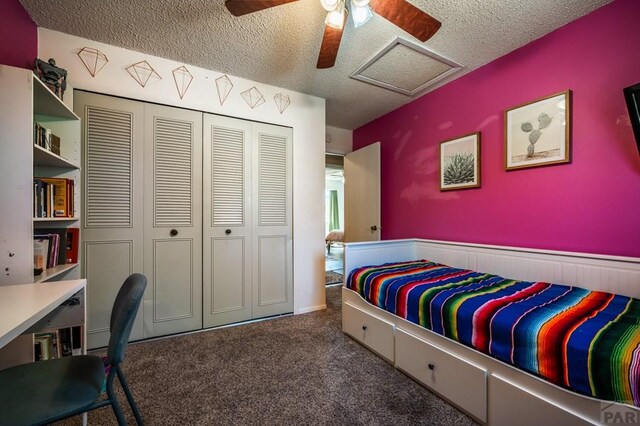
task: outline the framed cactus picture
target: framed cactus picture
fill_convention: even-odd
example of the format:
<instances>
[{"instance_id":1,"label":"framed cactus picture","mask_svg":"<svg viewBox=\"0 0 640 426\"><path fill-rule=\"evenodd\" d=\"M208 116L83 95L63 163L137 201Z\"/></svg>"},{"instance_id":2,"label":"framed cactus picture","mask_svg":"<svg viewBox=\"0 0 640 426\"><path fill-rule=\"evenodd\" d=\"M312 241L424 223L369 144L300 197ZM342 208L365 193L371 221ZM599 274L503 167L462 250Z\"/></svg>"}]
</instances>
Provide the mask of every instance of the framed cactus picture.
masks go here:
<instances>
[{"instance_id":1,"label":"framed cactus picture","mask_svg":"<svg viewBox=\"0 0 640 426\"><path fill-rule=\"evenodd\" d=\"M480 153L480 132L474 133L445 141L440 144L440 190L443 191L480 187L481 182Z\"/></svg>"},{"instance_id":2,"label":"framed cactus picture","mask_svg":"<svg viewBox=\"0 0 640 426\"><path fill-rule=\"evenodd\" d=\"M570 102L571 92L568 90L563 92L544 97L510 109L505 112L505 169L510 170L570 162L570 145L571 125Z\"/></svg>"}]
</instances>

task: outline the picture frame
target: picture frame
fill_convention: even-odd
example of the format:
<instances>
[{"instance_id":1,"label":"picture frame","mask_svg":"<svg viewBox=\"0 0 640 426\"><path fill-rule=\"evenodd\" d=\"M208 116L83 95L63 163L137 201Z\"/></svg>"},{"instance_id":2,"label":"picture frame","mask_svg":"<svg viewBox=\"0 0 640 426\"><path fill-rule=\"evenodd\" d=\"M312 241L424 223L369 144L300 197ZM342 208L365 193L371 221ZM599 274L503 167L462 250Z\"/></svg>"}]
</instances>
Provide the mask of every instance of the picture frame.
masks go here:
<instances>
[{"instance_id":1,"label":"picture frame","mask_svg":"<svg viewBox=\"0 0 640 426\"><path fill-rule=\"evenodd\" d=\"M481 152L480 148L481 140L480 132L477 132L440 142L439 156L440 184L440 191L446 191L481 187Z\"/></svg>"},{"instance_id":2,"label":"picture frame","mask_svg":"<svg viewBox=\"0 0 640 426\"><path fill-rule=\"evenodd\" d=\"M516 106L505 111L504 121L505 125L504 134L505 171L564 163L570 163L571 137L571 90L561 92L550 95Z\"/></svg>"}]
</instances>

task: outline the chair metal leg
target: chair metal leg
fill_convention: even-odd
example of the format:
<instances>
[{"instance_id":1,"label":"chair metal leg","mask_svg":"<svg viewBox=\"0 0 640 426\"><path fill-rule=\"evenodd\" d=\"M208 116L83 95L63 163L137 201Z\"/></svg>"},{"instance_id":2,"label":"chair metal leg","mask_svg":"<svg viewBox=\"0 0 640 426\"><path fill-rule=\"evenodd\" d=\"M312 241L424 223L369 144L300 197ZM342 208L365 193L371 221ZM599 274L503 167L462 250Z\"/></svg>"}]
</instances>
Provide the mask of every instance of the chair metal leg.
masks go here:
<instances>
[{"instance_id":1,"label":"chair metal leg","mask_svg":"<svg viewBox=\"0 0 640 426\"><path fill-rule=\"evenodd\" d=\"M115 376L114 371L111 371L107 379L106 388L108 397L117 420L119 426L126 426L127 424L123 414L119 403L114 391L113 386L113 380Z\"/></svg>"},{"instance_id":2,"label":"chair metal leg","mask_svg":"<svg viewBox=\"0 0 640 426\"><path fill-rule=\"evenodd\" d=\"M143 421L137 405L129 388L128 383L124 375L119 366L116 369L117 374L125 394L133 413L137 423L139 426L143 426Z\"/></svg>"}]
</instances>

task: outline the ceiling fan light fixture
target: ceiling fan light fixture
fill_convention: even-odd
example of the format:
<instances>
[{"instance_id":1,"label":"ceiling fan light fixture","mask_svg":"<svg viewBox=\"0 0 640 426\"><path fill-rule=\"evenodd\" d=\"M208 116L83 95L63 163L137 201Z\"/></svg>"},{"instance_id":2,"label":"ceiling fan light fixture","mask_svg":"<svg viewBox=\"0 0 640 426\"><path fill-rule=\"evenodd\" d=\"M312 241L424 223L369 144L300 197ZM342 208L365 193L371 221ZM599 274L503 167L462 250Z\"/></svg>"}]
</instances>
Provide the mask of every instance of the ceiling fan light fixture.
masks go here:
<instances>
[{"instance_id":1,"label":"ceiling fan light fixture","mask_svg":"<svg viewBox=\"0 0 640 426\"><path fill-rule=\"evenodd\" d=\"M352 6L357 7L365 7L369 5L370 1L371 0L351 0L352 4Z\"/></svg>"},{"instance_id":2,"label":"ceiling fan light fixture","mask_svg":"<svg viewBox=\"0 0 640 426\"><path fill-rule=\"evenodd\" d=\"M345 21L345 6L344 1L339 0L336 9L328 13L327 17L325 21L325 24L333 28L342 29L344 25Z\"/></svg>"},{"instance_id":3,"label":"ceiling fan light fixture","mask_svg":"<svg viewBox=\"0 0 640 426\"><path fill-rule=\"evenodd\" d=\"M357 28L367 23L373 16L373 14L370 5L360 6L356 6L356 0L352 0L351 9L352 19L355 27Z\"/></svg>"},{"instance_id":4,"label":"ceiling fan light fixture","mask_svg":"<svg viewBox=\"0 0 640 426\"><path fill-rule=\"evenodd\" d=\"M320 2L322 6L327 12L331 12L335 10L338 6L339 0L320 0Z\"/></svg>"}]
</instances>

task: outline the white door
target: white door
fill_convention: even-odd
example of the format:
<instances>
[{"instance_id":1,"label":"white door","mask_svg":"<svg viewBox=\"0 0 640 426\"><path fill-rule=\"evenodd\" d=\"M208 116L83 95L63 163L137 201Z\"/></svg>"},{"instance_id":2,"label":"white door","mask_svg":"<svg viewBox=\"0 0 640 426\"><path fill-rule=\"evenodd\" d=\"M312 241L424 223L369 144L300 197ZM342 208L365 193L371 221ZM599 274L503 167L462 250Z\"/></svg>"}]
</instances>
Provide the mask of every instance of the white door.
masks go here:
<instances>
[{"instance_id":1,"label":"white door","mask_svg":"<svg viewBox=\"0 0 640 426\"><path fill-rule=\"evenodd\" d=\"M111 97L75 91L74 98L74 110L81 117L82 131L82 203L82 276L87 278L87 322L88 348L106 346L109 339L110 314L117 293L128 274L143 271L143 166L143 125L144 107L142 103ZM142 317L144 309L140 309L131 333L131 340L143 339Z\"/></svg>"},{"instance_id":2,"label":"white door","mask_svg":"<svg viewBox=\"0 0 640 426\"><path fill-rule=\"evenodd\" d=\"M202 149L202 113L164 106L145 104L145 167L144 272L148 280L144 301L144 338L200 329L202 325L202 187L201 161Z\"/></svg>"},{"instance_id":3,"label":"white door","mask_svg":"<svg viewBox=\"0 0 640 426\"><path fill-rule=\"evenodd\" d=\"M203 174L203 326L209 327L251 319L251 264L252 230L251 205L252 199L250 195L252 174L251 123L247 121L205 114L204 119Z\"/></svg>"},{"instance_id":4,"label":"white door","mask_svg":"<svg viewBox=\"0 0 640 426\"><path fill-rule=\"evenodd\" d=\"M381 229L380 222L380 142L375 143L346 155L344 162L345 184L345 242L373 241L380 240Z\"/></svg>"},{"instance_id":5,"label":"white door","mask_svg":"<svg viewBox=\"0 0 640 426\"><path fill-rule=\"evenodd\" d=\"M252 291L252 317L257 318L286 313L293 312L292 257L292 167L291 161L292 139L292 129L273 125L252 123L253 156L253 174L252 187L253 203L252 207L253 235L252 274L253 280Z\"/></svg>"}]
</instances>

